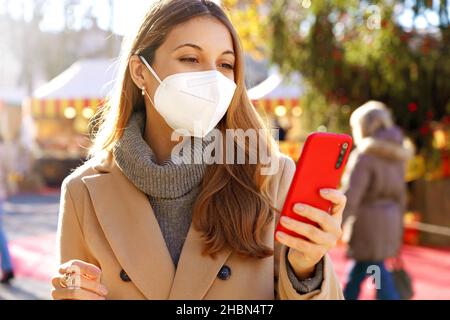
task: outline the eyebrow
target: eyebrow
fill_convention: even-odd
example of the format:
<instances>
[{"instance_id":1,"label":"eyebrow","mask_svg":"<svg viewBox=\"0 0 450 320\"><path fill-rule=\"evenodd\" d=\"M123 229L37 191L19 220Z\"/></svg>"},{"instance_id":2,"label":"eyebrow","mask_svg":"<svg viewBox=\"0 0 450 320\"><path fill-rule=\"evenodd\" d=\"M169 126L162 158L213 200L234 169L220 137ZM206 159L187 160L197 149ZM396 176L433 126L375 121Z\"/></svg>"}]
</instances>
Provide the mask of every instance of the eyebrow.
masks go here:
<instances>
[{"instance_id":1,"label":"eyebrow","mask_svg":"<svg viewBox=\"0 0 450 320\"><path fill-rule=\"evenodd\" d=\"M202 51L203 51L203 49L197 45L190 43L185 43L175 48L173 51L174 52L179 49L185 47L191 47L197 50ZM235 54L234 52L230 50L227 50L223 52L222 55L229 54L235 56Z\"/></svg>"}]
</instances>

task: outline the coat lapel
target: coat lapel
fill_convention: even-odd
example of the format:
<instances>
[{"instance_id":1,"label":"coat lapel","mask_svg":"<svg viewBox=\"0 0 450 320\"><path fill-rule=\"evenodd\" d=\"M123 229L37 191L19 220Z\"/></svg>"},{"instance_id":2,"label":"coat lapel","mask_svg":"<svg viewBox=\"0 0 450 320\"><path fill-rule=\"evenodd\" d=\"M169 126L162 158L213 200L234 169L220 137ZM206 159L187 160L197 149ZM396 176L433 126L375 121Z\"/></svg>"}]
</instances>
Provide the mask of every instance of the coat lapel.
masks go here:
<instances>
[{"instance_id":1,"label":"coat lapel","mask_svg":"<svg viewBox=\"0 0 450 320\"><path fill-rule=\"evenodd\" d=\"M147 299L187 299L198 300L203 298L217 276L219 271L232 252L228 247L220 252L213 258L208 255L202 255L203 241L199 232L191 225L181 253L177 268L174 265L160 228L148 199L146 195L133 185L113 162L110 157L112 164L96 166L96 169L102 173L85 177L82 179L88 189L98 220L113 251L122 267L134 283Z\"/></svg>"},{"instance_id":2,"label":"coat lapel","mask_svg":"<svg viewBox=\"0 0 450 320\"><path fill-rule=\"evenodd\" d=\"M141 192L114 166L112 172L83 178L83 182L87 185L99 222L114 253L122 267L142 293L149 299L168 299L175 272L175 268L153 211L145 194Z\"/></svg>"},{"instance_id":3,"label":"coat lapel","mask_svg":"<svg viewBox=\"0 0 450 320\"><path fill-rule=\"evenodd\" d=\"M216 278L219 271L232 252L230 248L226 248L217 253L214 259L211 256L202 254L204 242L201 237L201 233L196 230L191 223L191 225L186 240L181 253L172 289L170 294L169 299L174 300L202 300Z\"/></svg>"}]
</instances>

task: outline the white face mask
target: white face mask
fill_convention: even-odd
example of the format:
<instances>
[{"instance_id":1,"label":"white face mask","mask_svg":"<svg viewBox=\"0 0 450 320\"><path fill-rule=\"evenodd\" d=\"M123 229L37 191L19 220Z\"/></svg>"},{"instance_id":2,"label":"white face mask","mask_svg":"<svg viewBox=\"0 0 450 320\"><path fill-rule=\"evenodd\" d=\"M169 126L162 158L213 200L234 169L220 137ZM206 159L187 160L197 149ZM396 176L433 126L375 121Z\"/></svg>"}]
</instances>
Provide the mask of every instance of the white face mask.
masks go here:
<instances>
[{"instance_id":1,"label":"white face mask","mask_svg":"<svg viewBox=\"0 0 450 320\"><path fill-rule=\"evenodd\" d=\"M203 138L216 126L226 113L233 97L236 87L235 83L216 70L208 71L179 73L168 76L162 82L153 69L141 55L140 58L160 84L156 90L154 100L152 102L156 109L170 127L175 130L180 130L181 135L187 135Z\"/></svg>"}]
</instances>

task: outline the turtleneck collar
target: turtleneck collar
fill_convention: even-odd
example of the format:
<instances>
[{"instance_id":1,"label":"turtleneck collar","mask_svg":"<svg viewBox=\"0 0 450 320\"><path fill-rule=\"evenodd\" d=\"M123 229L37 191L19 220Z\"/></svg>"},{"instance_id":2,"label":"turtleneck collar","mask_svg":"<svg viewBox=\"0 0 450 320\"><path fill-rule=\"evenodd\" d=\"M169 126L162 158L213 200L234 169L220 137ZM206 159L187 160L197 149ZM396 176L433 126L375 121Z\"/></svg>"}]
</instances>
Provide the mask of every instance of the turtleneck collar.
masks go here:
<instances>
[{"instance_id":1,"label":"turtleneck collar","mask_svg":"<svg viewBox=\"0 0 450 320\"><path fill-rule=\"evenodd\" d=\"M155 154L143 138L143 134L145 129L146 117L145 111L136 111L132 115L122 137L118 142L113 149L115 160L118 166L128 179L139 189L150 197L166 199L177 199L187 194L199 185L203 178L207 165L206 163L196 164L187 163L173 158L168 159L161 164L157 164ZM202 143L201 139L195 138L191 138L191 151L195 153L201 151L205 146L205 142Z\"/></svg>"}]
</instances>

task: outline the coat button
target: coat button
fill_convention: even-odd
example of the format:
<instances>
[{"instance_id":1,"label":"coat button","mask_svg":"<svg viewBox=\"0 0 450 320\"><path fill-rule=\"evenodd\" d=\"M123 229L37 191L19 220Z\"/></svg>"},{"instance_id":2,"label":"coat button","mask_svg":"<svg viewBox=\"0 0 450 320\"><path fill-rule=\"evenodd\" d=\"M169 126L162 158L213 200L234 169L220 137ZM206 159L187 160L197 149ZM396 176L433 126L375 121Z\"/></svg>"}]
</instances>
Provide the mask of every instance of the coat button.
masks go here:
<instances>
[{"instance_id":1,"label":"coat button","mask_svg":"<svg viewBox=\"0 0 450 320\"><path fill-rule=\"evenodd\" d=\"M125 282L130 282L131 280L126 272L122 269L120 273L120 278Z\"/></svg>"},{"instance_id":2,"label":"coat button","mask_svg":"<svg viewBox=\"0 0 450 320\"><path fill-rule=\"evenodd\" d=\"M231 270L229 266L224 265L220 270L217 276L219 279L224 280L228 280L231 276Z\"/></svg>"}]
</instances>

